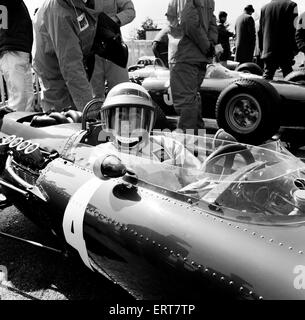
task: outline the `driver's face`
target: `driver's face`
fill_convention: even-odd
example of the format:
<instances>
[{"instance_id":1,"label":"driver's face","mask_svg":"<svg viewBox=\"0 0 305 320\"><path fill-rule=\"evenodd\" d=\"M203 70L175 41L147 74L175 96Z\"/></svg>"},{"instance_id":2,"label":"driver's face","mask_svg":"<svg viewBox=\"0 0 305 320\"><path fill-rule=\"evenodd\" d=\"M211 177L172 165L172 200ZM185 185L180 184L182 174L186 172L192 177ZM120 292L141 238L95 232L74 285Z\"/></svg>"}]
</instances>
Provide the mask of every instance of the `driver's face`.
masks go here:
<instances>
[{"instance_id":1,"label":"driver's face","mask_svg":"<svg viewBox=\"0 0 305 320\"><path fill-rule=\"evenodd\" d=\"M113 122L112 127L118 128L121 136L130 137L134 135L138 135L140 129L141 130L142 130L142 126L141 121L144 119L141 115L141 109L133 108L127 109L129 108L123 108L119 110L118 109L115 116L112 120Z\"/></svg>"}]
</instances>

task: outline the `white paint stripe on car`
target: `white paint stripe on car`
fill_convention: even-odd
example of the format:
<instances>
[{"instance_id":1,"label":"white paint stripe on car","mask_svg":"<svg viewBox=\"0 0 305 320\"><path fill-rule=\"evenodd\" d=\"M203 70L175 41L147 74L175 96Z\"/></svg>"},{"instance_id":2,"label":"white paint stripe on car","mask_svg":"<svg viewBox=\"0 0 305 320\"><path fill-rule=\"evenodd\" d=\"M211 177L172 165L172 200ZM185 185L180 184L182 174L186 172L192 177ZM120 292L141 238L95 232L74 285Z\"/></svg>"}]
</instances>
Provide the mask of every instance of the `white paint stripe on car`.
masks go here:
<instances>
[{"instance_id":1,"label":"white paint stripe on car","mask_svg":"<svg viewBox=\"0 0 305 320\"><path fill-rule=\"evenodd\" d=\"M95 192L99 189L103 182L103 181L97 178L92 178L86 183L81 186L72 196L67 206L64 214L63 223L63 228L65 237L67 242L74 248L78 251L81 258L85 264L89 269L93 270L90 263L87 250L86 245L83 234L83 226L84 218L87 206Z\"/></svg>"}]
</instances>

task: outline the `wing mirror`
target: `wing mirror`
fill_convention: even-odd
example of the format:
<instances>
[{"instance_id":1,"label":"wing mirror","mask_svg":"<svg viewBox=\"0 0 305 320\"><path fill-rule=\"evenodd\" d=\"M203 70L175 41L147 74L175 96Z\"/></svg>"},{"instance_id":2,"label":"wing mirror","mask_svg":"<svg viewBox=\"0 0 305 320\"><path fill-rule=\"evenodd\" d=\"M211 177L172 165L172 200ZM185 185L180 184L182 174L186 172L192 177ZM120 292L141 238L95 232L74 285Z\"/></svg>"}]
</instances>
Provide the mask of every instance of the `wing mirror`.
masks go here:
<instances>
[{"instance_id":1,"label":"wing mirror","mask_svg":"<svg viewBox=\"0 0 305 320\"><path fill-rule=\"evenodd\" d=\"M127 169L126 167L119 158L113 155L107 155L103 160L100 166L101 174L106 178L117 178L122 177L127 173Z\"/></svg>"}]
</instances>

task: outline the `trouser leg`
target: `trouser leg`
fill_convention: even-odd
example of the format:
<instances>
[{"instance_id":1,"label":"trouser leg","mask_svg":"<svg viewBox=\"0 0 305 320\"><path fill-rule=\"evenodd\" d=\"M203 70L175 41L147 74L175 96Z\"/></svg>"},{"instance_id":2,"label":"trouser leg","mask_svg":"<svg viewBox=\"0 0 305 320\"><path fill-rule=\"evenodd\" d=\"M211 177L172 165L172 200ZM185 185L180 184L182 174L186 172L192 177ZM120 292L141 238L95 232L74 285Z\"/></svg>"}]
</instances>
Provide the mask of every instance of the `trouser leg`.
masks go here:
<instances>
[{"instance_id":1,"label":"trouser leg","mask_svg":"<svg viewBox=\"0 0 305 320\"><path fill-rule=\"evenodd\" d=\"M100 57L96 56L95 66L91 81L94 96L104 99L106 94L105 89L105 82L107 79L108 86L108 90L112 89L116 85L123 82L128 82L129 80L128 72L126 68L122 68L110 61Z\"/></svg>"},{"instance_id":2,"label":"trouser leg","mask_svg":"<svg viewBox=\"0 0 305 320\"><path fill-rule=\"evenodd\" d=\"M283 77L285 77L290 73L293 71L292 65L292 61L286 60L288 61L284 61L280 63L280 67L282 71L283 75Z\"/></svg>"},{"instance_id":3,"label":"trouser leg","mask_svg":"<svg viewBox=\"0 0 305 320\"><path fill-rule=\"evenodd\" d=\"M54 80L50 80L43 78L39 77L39 81L41 89L41 107L44 112L51 111L62 111L67 108L71 107L75 109L75 106L70 96L68 88L67 88L63 79Z\"/></svg>"},{"instance_id":4,"label":"trouser leg","mask_svg":"<svg viewBox=\"0 0 305 320\"><path fill-rule=\"evenodd\" d=\"M278 64L276 62L272 61L272 58L267 58L269 59L264 59L264 71L263 78L267 80L272 80L275 74L276 70L278 66Z\"/></svg>"},{"instance_id":5,"label":"trouser leg","mask_svg":"<svg viewBox=\"0 0 305 320\"><path fill-rule=\"evenodd\" d=\"M176 111L180 117L178 125L178 128L183 130L192 129L196 131L205 127L201 115L201 99L198 92L205 75L205 65L203 66L199 64L176 63L171 72L170 81L174 105Z\"/></svg>"},{"instance_id":6,"label":"trouser leg","mask_svg":"<svg viewBox=\"0 0 305 320\"><path fill-rule=\"evenodd\" d=\"M119 66L108 60L107 59L105 68L106 72L106 79L108 86L108 90L110 90L116 85L120 83L127 82L129 81L129 78L127 69Z\"/></svg>"},{"instance_id":7,"label":"trouser leg","mask_svg":"<svg viewBox=\"0 0 305 320\"><path fill-rule=\"evenodd\" d=\"M94 70L90 81L92 88L93 92L93 96L98 98L105 99L105 64L106 60L96 55L95 57L95 61Z\"/></svg>"},{"instance_id":8,"label":"trouser leg","mask_svg":"<svg viewBox=\"0 0 305 320\"><path fill-rule=\"evenodd\" d=\"M20 111L31 110L32 105L34 96L33 90L32 75L30 62L30 57L29 53L21 52L6 52L0 60L1 67L7 87L8 93L8 105L12 110Z\"/></svg>"}]
</instances>

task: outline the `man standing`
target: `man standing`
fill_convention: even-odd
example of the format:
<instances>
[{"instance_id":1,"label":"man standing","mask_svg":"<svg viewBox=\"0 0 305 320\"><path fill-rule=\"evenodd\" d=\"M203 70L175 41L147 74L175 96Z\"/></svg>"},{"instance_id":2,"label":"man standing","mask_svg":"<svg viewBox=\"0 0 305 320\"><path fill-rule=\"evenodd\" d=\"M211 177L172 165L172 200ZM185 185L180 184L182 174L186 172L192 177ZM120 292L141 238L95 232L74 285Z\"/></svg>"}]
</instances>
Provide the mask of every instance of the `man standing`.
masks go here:
<instances>
[{"instance_id":1,"label":"man standing","mask_svg":"<svg viewBox=\"0 0 305 320\"><path fill-rule=\"evenodd\" d=\"M295 24L298 14L297 4L295 2L288 0L272 0L261 9L260 25L259 30L259 42L261 53L261 57L264 61L264 78L268 80L272 80L278 67L280 67L284 77L292 71L293 61L294 57L297 52L297 48L295 38L296 29Z\"/></svg>"},{"instance_id":2,"label":"man standing","mask_svg":"<svg viewBox=\"0 0 305 320\"><path fill-rule=\"evenodd\" d=\"M214 51L218 38L216 19L214 12L215 5L214 0L187 0L186 4L182 12L181 18L182 38L179 43L175 57L176 62L172 69L170 80L170 85L172 90L174 106L176 111L180 116L178 128L183 130L192 129L196 135L199 129L203 129L204 125L201 113L201 101L199 91L206 72L206 65L212 62Z\"/></svg>"},{"instance_id":3,"label":"man standing","mask_svg":"<svg viewBox=\"0 0 305 320\"><path fill-rule=\"evenodd\" d=\"M6 7L8 15L8 22L7 29L0 28L0 71L3 75L6 82L8 94L8 105L12 110L21 111L31 111L34 96L33 89L33 84L31 66L31 53L33 41L33 37L32 22L27 8L22 0L2 0L0 3Z\"/></svg>"},{"instance_id":4,"label":"man standing","mask_svg":"<svg viewBox=\"0 0 305 320\"><path fill-rule=\"evenodd\" d=\"M242 15L238 17L236 23L235 27L236 39L236 52L235 61L241 63L252 62L253 60L254 51L255 47L256 37L255 23L252 15L255 11L252 5L246 6Z\"/></svg>"},{"instance_id":5,"label":"man standing","mask_svg":"<svg viewBox=\"0 0 305 320\"><path fill-rule=\"evenodd\" d=\"M123 68L108 60L95 55L95 66L93 74L91 79L91 83L93 90L94 95L100 98L105 99L105 81L107 81L108 86L108 90L109 90L116 85L122 82L130 81L129 80L127 68ZM103 12L112 18L114 22L118 24L120 27L125 25L129 23L134 20L136 14L132 0L95 0L95 9L99 12Z\"/></svg>"},{"instance_id":6,"label":"man standing","mask_svg":"<svg viewBox=\"0 0 305 320\"><path fill-rule=\"evenodd\" d=\"M227 17L227 13L223 11L220 11L219 14L218 35L218 43L222 45L223 51L219 58L220 63L226 67L227 66L227 62L231 57L230 37L233 37L233 33L229 31L226 25Z\"/></svg>"},{"instance_id":7,"label":"man standing","mask_svg":"<svg viewBox=\"0 0 305 320\"><path fill-rule=\"evenodd\" d=\"M36 45L34 56L34 68L40 79L42 88L42 97L41 106L44 111L54 110L59 111L72 106L81 112L86 104L93 98L91 86L88 79L84 63L85 57L89 55L93 44L96 30L97 18L96 12L90 8L91 4L88 0L46 0L35 16L36 20L34 24Z\"/></svg>"}]
</instances>

